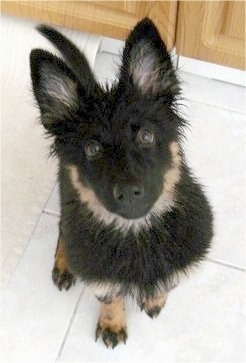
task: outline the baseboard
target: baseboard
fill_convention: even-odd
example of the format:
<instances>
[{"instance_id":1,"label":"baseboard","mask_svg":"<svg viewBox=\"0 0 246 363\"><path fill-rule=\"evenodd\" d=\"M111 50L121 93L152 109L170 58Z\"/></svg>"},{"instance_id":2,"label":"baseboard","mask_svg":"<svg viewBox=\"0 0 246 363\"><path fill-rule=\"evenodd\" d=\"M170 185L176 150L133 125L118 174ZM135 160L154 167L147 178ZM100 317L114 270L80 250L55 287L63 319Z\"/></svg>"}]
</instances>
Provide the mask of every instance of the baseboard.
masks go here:
<instances>
[{"instance_id":1,"label":"baseboard","mask_svg":"<svg viewBox=\"0 0 246 363\"><path fill-rule=\"evenodd\" d=\"M189 58L181 56L178 56L178 68L183 71L202 76L207 78L219 80L225 82L236 84L242 86L246 87L246 75L245 71L219 65L212 63L207 62Z\"/></svg>"},{"instance_id":2,"label":"baseboard","mask_svg":"<svg viewBox=\"0 0 246 363\"><path fill-rule=\"evenodd\" d=\"M240 70L211 63L177 55L174 48L172 52L173 63L178 66L180 70L208 78L213 79L219 80L225 82L236 84L242 86L246 87L246 75L245 71ZM125 42L118 40L104 37L101 42L99 50L101 52L106 52L120 55L121 53Z\"/></svg>"}]
</instances>

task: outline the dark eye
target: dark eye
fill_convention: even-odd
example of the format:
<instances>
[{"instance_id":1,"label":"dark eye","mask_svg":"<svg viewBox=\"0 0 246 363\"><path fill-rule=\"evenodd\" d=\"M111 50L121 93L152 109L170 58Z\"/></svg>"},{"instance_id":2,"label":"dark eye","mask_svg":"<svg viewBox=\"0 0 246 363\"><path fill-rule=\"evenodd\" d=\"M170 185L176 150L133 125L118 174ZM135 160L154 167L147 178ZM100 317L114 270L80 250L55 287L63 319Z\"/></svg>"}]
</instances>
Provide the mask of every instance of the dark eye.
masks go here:
<instances>
[{"instance_id":1,"label":"dark eye","mask_svg":"<svg viewBox=\"0 0 246 363\"><path fill-rule=\"evenodd\" d=\"M87 143L84 148L85 153L88 158L91 158L99 155L102 149L102 147L100 143L94 140L92 140Z\"/></svg>"},{"instance_id":2,"label":"dark eye","mask_svg":"<svg viewBox=\"0 0 246 363\"><path fill-rule=\"evenodd\" d=\"M141 146L149 146L153 144L154 144L155 140L155 136L153 132L149 130L145 129L140 129L137 134L136 139L137 143Z\"/></svg>"}]
</instances>

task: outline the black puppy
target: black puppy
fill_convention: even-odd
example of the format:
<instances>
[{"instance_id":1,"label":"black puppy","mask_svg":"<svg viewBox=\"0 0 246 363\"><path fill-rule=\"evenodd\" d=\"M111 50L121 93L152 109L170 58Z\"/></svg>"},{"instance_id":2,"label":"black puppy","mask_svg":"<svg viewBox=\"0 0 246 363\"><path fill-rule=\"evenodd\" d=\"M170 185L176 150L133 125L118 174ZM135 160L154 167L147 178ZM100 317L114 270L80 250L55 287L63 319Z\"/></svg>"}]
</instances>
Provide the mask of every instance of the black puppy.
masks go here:
<instances>
[{"instance_id":1,"label":"black puppy","mask_svg":"<svg viewBox=\"0 0 246 363\"><path fill-rule=\"evenodd\" d=\"M136 298L139 305L150 317L157 316L164 305L169 291L178 284L180 276L203 259L209 247L212 236L212 212L201 188L186 164L181 145L182 134L185 122L178 114L176 104L180 94L179 84L167 50L154 24L148 19L143 19L133 30L126 41L117 82L111 89L104 89L97 83L83 54L67 39L55 30L43 25L37 29L61 51L65 61L45 51L36 49L31 52L30 60L34 94L40 107L42 123L50 135L54 136L53 151L59 160L59 173L61 208L60 232L53 272L53 280L58 287L68 289L74 282L77 275L92 289L100 303L100 315L95 337L101 335L106 345L113 347L127 338L124 310L124 297L129 294Z\"/></svg>"}]
</instances>

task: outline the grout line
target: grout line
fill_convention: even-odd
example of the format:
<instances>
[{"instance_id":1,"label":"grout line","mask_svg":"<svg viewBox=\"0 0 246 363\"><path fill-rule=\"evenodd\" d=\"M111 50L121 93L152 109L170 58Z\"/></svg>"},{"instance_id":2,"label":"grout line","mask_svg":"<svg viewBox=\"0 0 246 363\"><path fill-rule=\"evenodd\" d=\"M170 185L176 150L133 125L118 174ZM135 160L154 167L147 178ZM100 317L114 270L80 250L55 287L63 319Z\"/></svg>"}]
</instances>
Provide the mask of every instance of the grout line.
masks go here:
<instances>
[{"instance_id":1,"label":"grout line","mask_svg":"<svg viewBox=\"0 0 246 363\"><path fill-rule=\"evenodd\" d=\"M105 76L99 76L95 75L95 77L97 80L101 80L101 79L114 82L115 81L117 80L117 77L113 78L103 77Z\"/></svg>"},{"instance_id":2,"label":"grout line","mask_svg":"<svg viewBox=\"0 0 246 363\"><path fill-rule=\"evenodd\" d=\"M223 111L228 111L233 113L237 113L241 115L245 116L245 112L229 108L228 108L225 106L221 106L210 103L208 103L191 98L189 98L185 97L184 100L190 102L188 101L192 102L197 103L211 107L213 107L217 109L219 109Z\"/></svg>"},{"instance_id":3,"label":"grout line","mask_svg":"<svg viewBox=\"0 0 246 363\"><path fill-rule=\"evenodd\" d=\"M76 304L67 328L63 339L59 350L55 360L55 362L58 362L59 360L64 347L68 336L72 327L76 314L78 310L79 305L82 297L84 293L85 287L80 294L80 295Z\"/></svg>"},{"instance_id":4,"label":"grout line","mask_svg":"<svg viewBox=\"0 0 246 363\"><path fill-rule=\"evenodd\" d=\"M101 55L104 54L109 55L115 57L120 57L120 52L118 53L113 53L109 51L105 50L99 52L97 53Z\"/></svg>"},{"instance_id":5,"label":"grout line","mask_svg":"<svg viewBox=\"0 0 246 363\"><path fill-rule=\"evenodd\" d=\"M239 266L223 261L218 260L216 259L210 258L206 258L207 261L220 265L226 267L234 269L239 271L246 272L246 268ZM56 217L60 217L60 213L58 212L47 209L44 209L43 212L45 214L50 215ZM37 226L35 226L34 231L36 227ZM40 218L42 214L42 213L41 213ZM38 220L39 221L40 217Z\"/></svg>"},{"instance_id":6,"label":"grout line","mask_svg":"<svg viewBox=\"0 0 246 363\"><path fill-rule=\"evenodd\" d=\"M53 211L48 209L44 209L43 212L45 214L47 214L53 216L60 217L60 212Z\"/></svg>"},{"instance_id":7,"label":"grout line","mask_svg":"<svg viewBox=\"0 0 246 363\"><path fill-rule=\"evenodd\" d=\"M30 243L35 232L43 214L45 209L52 194L56 186L56 182L55 184L52 188L50 193L46 201L41 208L41 211L36 220L33 226L33 228L29 237L26 242L26 243L23 244L23 247L21 247L21 252L19 254L18 258L13 267L13 268L8 275L6 280L6 284L8 283L15 272L21 261ZM2 262L2 266L9 257L10 256L12 255L13 257L14 252L12 251L10 251L6 257ZM52 215L56 217L60 215L53 214ZM17 259L17 254L16 256Z\"/></svg>"},{"instance_id":8,"label":"grout line","mask_svg":"<svg viewBox=\"0 0 246 363\"><path fill-rule=\"evenodd\" d=\"M244 272L246 272L246 268L232 264L228 262L222 261L216 259L210 258L206 258L206 260L213 263L218 264L222 266L238 270ZM43 213L49 215L57 217L60 217L60 213L58 212L53 211L49 210L44 210Z\"/></svg>"},{"instance_id":9,"label":"grout line","mask_svg":"<svg viewBox=\"0 0 246 363\"><path fill-rule=\"evenodd\" d=\"M10 280L21 262L25 253L31 242L34 234L41 219L44 213L44 211L42 210L37 219L33 227L33 229L30 236L27 240L27 241L21 250L20 254L18 257L18 259L15 264L14 267L9 274L6 281L6 286ZM13 254L13 251L7 255L2 264L3 265L6 260L9 256L11 254ZM54 215L52 216L57 217L57 215Z\"/></svg>"},{"instance_id":10,"label":"grout line","mask_svg":"<svg viewBox=\"0 0 246 363\"><path fill-rule=\"evenodd\" d=\"M55 190L57 183L57 181L56 181L53 187L52 188L52 189L45 203L43 209L42 207L42 211L46 211L45 210L52 195Z\"/></svg>"},{"instance_id":11,"label":"grout line","mask_svg":"<svg viewBox=\"0 0 246 363\"><path fill-rule=\"evenodd\" d=\"M210 258L206 258L206 260L212 263L213 263L226 267L234 269L239 271L246 272L246 268L234 265L233 264L218 260Z\"/></svg>"}]
</instances>

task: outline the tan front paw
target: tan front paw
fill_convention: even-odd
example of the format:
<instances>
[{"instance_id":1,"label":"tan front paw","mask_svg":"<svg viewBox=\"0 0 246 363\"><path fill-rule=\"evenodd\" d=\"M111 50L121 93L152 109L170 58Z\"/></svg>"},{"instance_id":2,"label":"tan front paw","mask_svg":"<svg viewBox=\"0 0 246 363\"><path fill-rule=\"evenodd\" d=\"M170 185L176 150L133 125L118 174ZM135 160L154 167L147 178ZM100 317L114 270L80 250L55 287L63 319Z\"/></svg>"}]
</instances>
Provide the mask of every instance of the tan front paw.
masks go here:
<instances>
[{"instance_id":1,"label":"tan front paw","mask_svg":"<svg viewBox=\"0 0 246 363\"><path fill-rule=\"evenodd\" d=\"M108 349L109 347L113 348L121 342L126 343L127 337L126 325L125 320L125 314L124 303L123 299L118 297L111 301L113 302L106 304L104 303L100 303L100 315L96 331L96 340L101 336Z\"/></svg>"},{"instance_id":2,"label":"tan front paw","mask_svg":"<svg viewBox=\"0 0 246 363\"><path fill-rule=\"evenodd\" d=\"M98 337L102 336L103 341L107 347L107 348L111 347L113 350L120 342L124 342L126 345L127 335L126 329L127 328L123 327L119 329L115 329L115 327L109 326L111 327L106 327L102 328L100 324L100 322L99 321L97 326L96 333L96 342L98 338Z\"/></svg>"}]
</instances>

